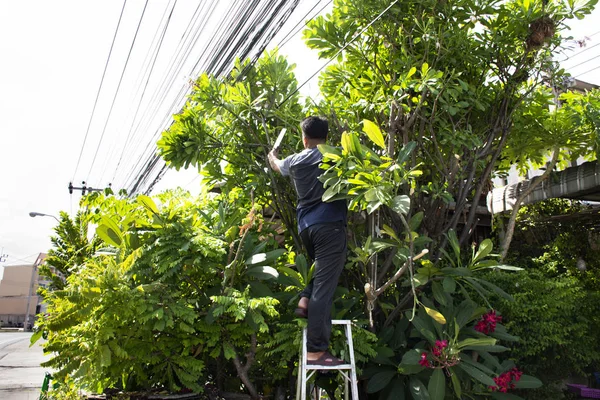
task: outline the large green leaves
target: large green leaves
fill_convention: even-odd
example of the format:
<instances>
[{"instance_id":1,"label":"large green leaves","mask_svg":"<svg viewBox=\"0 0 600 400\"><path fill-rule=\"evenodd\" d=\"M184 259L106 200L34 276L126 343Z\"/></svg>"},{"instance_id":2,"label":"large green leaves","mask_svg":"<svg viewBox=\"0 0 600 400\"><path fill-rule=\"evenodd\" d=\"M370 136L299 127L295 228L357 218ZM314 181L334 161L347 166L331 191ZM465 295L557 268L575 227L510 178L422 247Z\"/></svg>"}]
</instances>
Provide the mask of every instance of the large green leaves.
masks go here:
<instances>
[{"instance_id":1,"label":"large green leaves","mask_svg":"<svg viewBox=\"0 0 600 400\"><path fill-rule=\"evenodd\" d=\"M428 386L428 391L431 400L444 400L445 396L445 391L446 387L444 373L441 369L435 369L429 381Z\"/></svg>"}]
</instances>

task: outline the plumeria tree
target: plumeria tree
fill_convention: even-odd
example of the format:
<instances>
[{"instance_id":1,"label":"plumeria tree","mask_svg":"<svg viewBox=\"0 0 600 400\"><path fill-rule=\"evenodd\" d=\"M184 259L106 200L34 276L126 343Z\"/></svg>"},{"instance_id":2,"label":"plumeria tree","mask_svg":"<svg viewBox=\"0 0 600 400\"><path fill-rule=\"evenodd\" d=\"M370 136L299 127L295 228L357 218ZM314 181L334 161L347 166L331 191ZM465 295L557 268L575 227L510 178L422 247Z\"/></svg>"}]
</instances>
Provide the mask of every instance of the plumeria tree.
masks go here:
<instances>
[{"instance_id":1,"label":"plumeria tree","mask_svg":"<svg viewBox=\"0 0 600 400\"><path fill-rule=\"evenodd\" d=\"M564 74L552 60L552 52L561 45L567 20L588 15L596 2L525 1L359 1L335 0L332 13L311 20L304 34L307 44L330 62L319 78L323 101L301 104L291 69L275 54L266 54L245 78L238 66L229 80L217 81L203 75L181 116L158 143L165 159L174 166L194 165L222 184L256 188L257 197L274 209L287 229L287 249L301 250L294 230L293 201L287 181L278 181L266 167L265 155L275 132L284 127L293 131L303 115L324 114L331 122L331 144L319 147L324 156L322 183L327 189L323 200L347 199L350 210L350 257L336 302L347 306L346 317L362 320L379 338L378 354L365 368L363 389L374 398L518 398L513 389L539 387L540 381L525 374L503 354L517 338L507 332L489 299L491 295L512 299L509 294L483 278L482 272L492 269L515 272L519 269L500 264L491 241L477 234L478 209L491 187L491 178L514 159L537 161L569 141L562 130L574 121L573 114L553 126L550 121L560 115L549 111L555 96L548 96L543 86L555 91ZM282 273L290 278L302 276L302 262ZM284 151L298 150L300 144L287 135ZM516 156L515 145L530 141L536 146L520 146L524 153ZM581 118L592 118L590 109L576 113ZM547 129L528 130L534 120ZM258 150L239 155L241 145ZM593 132L586 128L576 133L593 138ZM551 141L545 140L549 131L556 133Z\"/></svg>"}]
</instances>

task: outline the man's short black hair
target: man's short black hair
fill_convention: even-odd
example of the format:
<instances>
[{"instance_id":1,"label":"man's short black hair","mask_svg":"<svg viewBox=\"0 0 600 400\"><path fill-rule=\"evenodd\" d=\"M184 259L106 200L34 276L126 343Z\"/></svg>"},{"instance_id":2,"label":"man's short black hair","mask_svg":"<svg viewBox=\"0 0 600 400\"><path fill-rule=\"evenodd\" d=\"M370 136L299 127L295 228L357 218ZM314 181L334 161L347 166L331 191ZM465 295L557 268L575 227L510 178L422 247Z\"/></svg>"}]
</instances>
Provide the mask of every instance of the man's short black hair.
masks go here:
<instances>
[{"instance_id":1,"label":"man's short black hair","mask_svg":"<svg viewBox=\"0 0 600 400\"><path fill-rule=\"evenodd\" d=\"M326 140L328 133L328 121L324 118L316 116L310 116L301 121L301 127L302 131L307 138L312 139L321 139Z\"/></svg>"}]
</instances>

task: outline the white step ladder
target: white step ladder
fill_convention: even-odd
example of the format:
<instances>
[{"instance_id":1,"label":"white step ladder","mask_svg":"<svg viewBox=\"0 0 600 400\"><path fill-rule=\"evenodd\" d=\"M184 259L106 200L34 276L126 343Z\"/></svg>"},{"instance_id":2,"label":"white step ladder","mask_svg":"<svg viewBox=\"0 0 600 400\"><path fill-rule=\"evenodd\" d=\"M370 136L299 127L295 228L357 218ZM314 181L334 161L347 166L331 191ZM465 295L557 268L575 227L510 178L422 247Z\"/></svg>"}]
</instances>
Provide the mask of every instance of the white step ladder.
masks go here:
<instances>
[{"instance_id":1,"label":"white step ladder","mask_svg":"<svg viewBox=\"0 0 600 400\"><path fill-rule=\"evenodd\" d=\"M332 320L332 325L345 325L345 333L349 349L350 363L334 366L329 366L307 365L307 328L303 327L302 338L302 344L296 395L296 400L306 400L308 380L314 375L317 370L336 370L340 372L344 378L345 384L345 400L349 400L349 393L348 386L351 385L352 400L359 400L357 382L353 343L351 328L352 322L349 320Z\"/></svg>"}]
</instances>

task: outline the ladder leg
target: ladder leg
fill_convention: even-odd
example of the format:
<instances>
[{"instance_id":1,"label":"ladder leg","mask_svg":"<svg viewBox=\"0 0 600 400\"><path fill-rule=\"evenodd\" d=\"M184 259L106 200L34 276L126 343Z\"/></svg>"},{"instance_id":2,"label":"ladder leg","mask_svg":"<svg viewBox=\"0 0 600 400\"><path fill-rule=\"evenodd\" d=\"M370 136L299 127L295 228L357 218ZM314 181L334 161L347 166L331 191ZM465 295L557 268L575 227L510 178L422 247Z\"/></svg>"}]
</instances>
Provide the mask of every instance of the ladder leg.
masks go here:
<instances>
[{"instance_id":1,"label":"ladder leg","mask_svg":"<svg viewBox=\"0 0 600 400\"><path fill-rule=\"evenodd\" d=\"M346 334L348 342L349 348L351 368L350 375L352 395L352 400L359 400L357 384L356 370L354 352L352 335L351 328L351 324L346 324Z\"/></svg>"},{"instance_id":2,"label":"ladder leg","mask_svg":"<svg viewBox=\"0 0 600 400\"><path fill-rule=\"evenodd\" d=\"M302 346L301 363L301 381L300 400L306 400L307 373L306 366L307 354L306 343L307 337L307 333L306 328L303 328Z\"/></svg>"}]
</instances>

